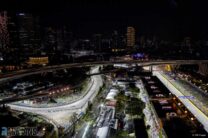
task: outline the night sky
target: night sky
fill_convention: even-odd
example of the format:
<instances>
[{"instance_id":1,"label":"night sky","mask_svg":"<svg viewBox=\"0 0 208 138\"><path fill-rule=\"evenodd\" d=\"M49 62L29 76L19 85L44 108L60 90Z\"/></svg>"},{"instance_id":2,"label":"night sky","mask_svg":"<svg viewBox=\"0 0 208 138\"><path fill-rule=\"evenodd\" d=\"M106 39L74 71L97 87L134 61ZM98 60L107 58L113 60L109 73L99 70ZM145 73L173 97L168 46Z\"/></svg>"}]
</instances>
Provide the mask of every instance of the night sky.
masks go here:
<instances>
[{"instance_id":1,"label":"night sky","mask_svg":"<svg viewBox=\"0 0 208 138\"><path fill-rule=\"evenodd\" d=\"M89 2L89 0L21 0L0 0L0 6L1 10L5 10L21 12L24 11L33 13L41 16L42 25L62 26L64 25L68 26L74 32L80 35L89 35L93 33L107 33L111 32L115 30L122 32L126 31L126 26L135 26L138 36L143 35L156 35L160 37L165 39L176 40L181 39L185 36L190 36L194 39L201 39L208 38L208 2L201 0L133 0L120 1L118 0L104 0L106 1L97 0L97 2Z\"/></svg>"}]
</instances>

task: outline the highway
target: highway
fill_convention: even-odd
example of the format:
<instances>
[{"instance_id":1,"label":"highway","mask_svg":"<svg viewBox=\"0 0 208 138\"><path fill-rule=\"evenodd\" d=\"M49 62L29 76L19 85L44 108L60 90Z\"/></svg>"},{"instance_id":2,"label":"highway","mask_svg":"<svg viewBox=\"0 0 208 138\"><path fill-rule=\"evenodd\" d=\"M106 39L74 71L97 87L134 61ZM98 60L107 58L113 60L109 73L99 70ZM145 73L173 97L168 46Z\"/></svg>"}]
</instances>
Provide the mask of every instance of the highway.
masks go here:
<instances>
[{"instance_id":1,"label":"highway","mask_svg":"<svg viewBox=\"0 0 208 138\"><path fill-rule=\"evenodd\" d=\"M81 99L73 103L67 105L63 105L54 107L43 108L31 107L19 106L21 105L8 104L11 108L12 109L20 111L33 113L43 115L50 119L56 120L59 124L66 123L70 123L68 122L61 122L64 121L59 118L61 118L68 115L68 117L70 113L83 111L86 106L88 105L88 101L92 101L95 97L97 93L98 92L100 87L103 85L103 81L100 75L96 75L91 77L94 83L93 84L87 94ZM94 73L98 72L98 67L97 67L92 70L92 73Z\"/></svg>"},{"instance_id":2,"label":"highway","mask_svg":"<svg viewBox=\"0 0 208 138\"><path fill-rule=\"evenodd\" d=\"M187 108L199 121L204 127L207 132L208 132L208 117L197 107L189 100L191 99L182 98L184 99L180 99L180 100ZM172 83L171 84L171 80L168 80L168 79L164 77L162 72L154 71L156 72L153 72L154 75L158 77L163 84L175 95L178 97L183 96L185 95Z\"/></svg>"},{"instance_id":3,"label":"highway","mask_svg":"<svg viewBox=\"0 0 208 138\"><path fill-rule=\"evenodd\" d=\"M22 77L45 72L51 72L57 70L68 68L79 67L89 66L102 65L106 65L121 64L123 63L128 64L139 63L136 65L141 66L149 66L154 65L171 64L195 64L204 63L208 63L208 60L154 60L150 61L132 60L121 60L119 61L99 61L93 62L75 63L65 64L50 66L43 67L35 69L27 69L14 72L6 74L1 74L0 77L0 83L14 79L17 79Z\"/></svg>"}]
</instances>

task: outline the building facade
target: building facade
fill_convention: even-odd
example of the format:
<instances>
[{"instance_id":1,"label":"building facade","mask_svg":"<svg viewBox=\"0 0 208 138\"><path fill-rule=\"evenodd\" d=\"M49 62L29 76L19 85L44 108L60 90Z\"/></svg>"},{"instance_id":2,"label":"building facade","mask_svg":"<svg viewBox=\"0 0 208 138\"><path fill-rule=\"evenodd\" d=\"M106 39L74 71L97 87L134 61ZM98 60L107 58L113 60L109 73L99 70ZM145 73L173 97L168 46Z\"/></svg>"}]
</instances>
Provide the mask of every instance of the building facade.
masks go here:
<instances>
[{"instance_id":1,"label":"building facade","mask_svg":"<svg viewBox=\"0 0 208 138\"><path fill-rule=\"evenodd\" d=\"M135 31L134 27L127 27L127 47L131 47L135 46Z\"/></svg>"},{"instance_id":2,"label":"building facade","mask_svg":"<svg viewBox=\"0 0 208 138\"><path fill-rule=\"evenodd\" d=\"M9 35L7 25L8 27L8 21L7 12L5 11L1 12L0 13L0 49L6 49L8 47L9 43Z\"/></svg>"},{"instance_id":3,"label":"building facade","mask_svg":"<svg viewBox=\"0 0 208 138\"><path fill-rule=\"evenodd\" d=\"M40 48L41 44L40 34L40 30L39 17L31 14L25 13L9 13L8 16L8 31L10 35L10 48L16 48L21 49L24 51L32 52Z\"/></svg>"}]
</instances>

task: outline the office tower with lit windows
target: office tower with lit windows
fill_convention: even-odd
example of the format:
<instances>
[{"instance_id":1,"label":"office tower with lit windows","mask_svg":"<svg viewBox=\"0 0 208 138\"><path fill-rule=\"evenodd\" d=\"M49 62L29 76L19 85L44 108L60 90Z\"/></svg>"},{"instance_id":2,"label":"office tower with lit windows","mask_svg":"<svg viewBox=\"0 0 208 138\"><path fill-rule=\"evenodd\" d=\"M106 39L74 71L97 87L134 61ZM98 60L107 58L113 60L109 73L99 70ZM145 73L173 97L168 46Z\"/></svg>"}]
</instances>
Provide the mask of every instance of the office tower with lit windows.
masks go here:
<instances>
[{"instance_id":1,"label":"office tower with lit windows","mask_svg":"<svg viewBox=\"0 0 208 138\"><path fill-rule=\"evenodd\" d=\"M19 13L15 16L17 17L18 30L19 34L20 46L26 48L30 48L35 49L40 47L40 33L39 18L34 16L30 14L24 13Z\"/></svg>"},{"instance_id":2,"label":"office tower with lit windows","mask_svg":"<svg viewBox=\"0 0 208 138\"><path fill-rule=\"evenodd\" d=\"M135 31L134 27L127 27L127 47L133 47L135 44Z\"/></svg>"},{"instance_id":3,"label":"office tower with lit windows","mask_svg":"<svg viewBox=\"0 0 208 138\"><path fill-rule=\"evenodd\" d=\"M5 11L1 12L0 13L0 49L4 49L8 47L9 43L9 35L7 27L8 25L8 21L7 12Z\"/></svg>"},{"instance_id":4,"label":"office tower with lit windows","mask_svg":"<svg viewBox=\"0 0 208 138\"><path fill-rule=\"evenodd\" d=\"M28 13L19 13L9 12L8 15L8 29L10 41L10 48L17 48L22 50L26 52L26 51L30 53L32 52L32 53L40 48L41 44L40 35L40 30L39 17Z\"/></svg>"}]
</instances>

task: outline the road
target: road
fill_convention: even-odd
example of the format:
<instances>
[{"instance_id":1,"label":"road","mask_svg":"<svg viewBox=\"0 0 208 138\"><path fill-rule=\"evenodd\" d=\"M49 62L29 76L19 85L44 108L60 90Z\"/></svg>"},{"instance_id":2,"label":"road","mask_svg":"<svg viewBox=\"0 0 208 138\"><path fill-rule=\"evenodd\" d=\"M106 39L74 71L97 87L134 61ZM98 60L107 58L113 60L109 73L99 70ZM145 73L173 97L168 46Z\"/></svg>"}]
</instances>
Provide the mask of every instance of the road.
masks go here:
<instances>
[{"instance_id":1,"label":"road","mask_svg":"<svg viewBox=\"0 0 208 138\"><path fill-rule=\"evenodd\" d=\"M45 72L51 72L57 70L68 68L77 67L91 66L100 65L107 65L120 64L124 63L127 64L138 63L138 66L149 66L153 65L170 64L195 64L204 63L208 63L208 60L154 60L150 61L132 60L121 60L119 61L100 61L92 62L76 63L64 64L60 65L48 66L40 68L34 69L27 69L14 72L6 74L1 74L0 77L0 83L14 79L16 79L27 76L35 74L37 74Z\"/></svg>"},{"instance_id":2,"label":"road","mask_svg":"<svg viewBox=\"0 0 208 138\"><path fill-rule=\"evenodd\" d=\"M155 137L159 136L160 132L162 133L163 137L163 138L167 138L167 136L163 128L159 129L157 128L160 128L160 124L159 120L160 120L157 114L153 105L150 101L148 93L144 86L143 82L140 79L140 83L137 82L136 85L136 87L140 89L139 97L140 97L142 101L146 104L144 111L143 109L143 114L144 112L146 119L146 123L151 126L150 127L149 132L148 132L150 136L154 138Z\"/></svg>"},{"instance_id":3,"label":"road","mask_svg":"<svg viewBox=\"0 0 208 138\"><path fill-rule=\"evenodd\" d=\"M50 96L48 97L55 95L59 95L57 94L61 93L61 91L57 93L58 92L54 93L50 93L52 92L47 90L41 90L43 91L39 91L33 94L24 95L20 95L16 94L15 95L8 98L4 98L0 99L0 104L9 104L9 103L21 101L26 100L32 99L40 97L46 97ZM69 90L72 90L82 85L79 84L71 87L70 88ZM70 103L72 102L71 100Z\"/></svg>"},{"instance_id":4,"label":"road","mask_svg":"<svg viewBox=\"0 0 208 138\"><path fill-rule=\"evenodd\" d=\"M100 75L96 75L91 77L94 83L93 84L87 94L81 99L73 103L67 105L63 105L54 107L43 108L31 107L26 107L18 105L8 104L11 108L12 109L21 111L28 112L36 114L44 115L46 117L50 119L56 120L59 124L63 124L62 123L66 124L69 122L65 122L65 120L60 119L63 117L69 116L70 113L76 112L80 112L84 110L84 106L85 108L88 104L88 101L92 101L95 97L96 95L103 83L103 81ZM98 72L98 67L97 67L92 70L92 73L94 73Z\"/></svg>"},{"instance_id":5,"label":"road","mask_svg":"<svg viewBox=\"0 0 208 138\"><path fill-rule=\"evenodd\" d=\"M207 132L208 132L208 117L195 105L189 100L191 99L187 99L183 98L179 100L181 100L181 101L187 108L199 121L204 127ZM173 82L174 80L175 79L169 80L165 77L164 76L163 72L155 71L153 74L157 76L160 80L172 93L178 97L183 96L184 96L183 92L182 92L175 86Z\"/></svg>"}]
</instances>

